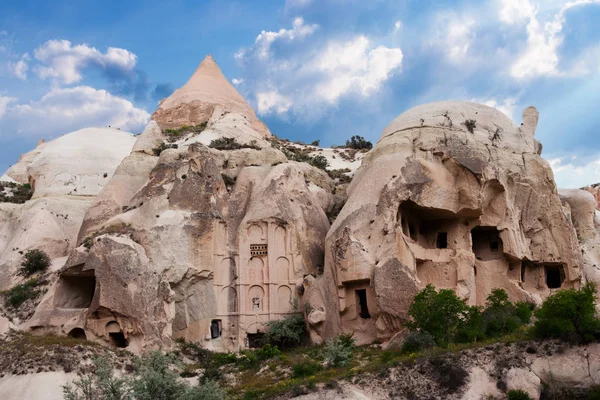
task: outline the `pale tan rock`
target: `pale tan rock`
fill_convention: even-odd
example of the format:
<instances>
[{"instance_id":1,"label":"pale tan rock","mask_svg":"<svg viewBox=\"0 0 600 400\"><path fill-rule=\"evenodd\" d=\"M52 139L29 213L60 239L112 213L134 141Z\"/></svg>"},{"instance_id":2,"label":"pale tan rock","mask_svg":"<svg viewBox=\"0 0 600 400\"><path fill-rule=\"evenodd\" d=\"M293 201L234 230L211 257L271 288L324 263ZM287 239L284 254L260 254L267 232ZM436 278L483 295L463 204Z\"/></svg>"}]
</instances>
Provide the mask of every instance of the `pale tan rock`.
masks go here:
<instances>
[{"instance_id":1,"label":"pale tan rock","mask_svg":"<svg viewBox=\"0 0 600 400\"><path fill-rule=\"evenodd\" d=\"M265 138L271 136L268 128L257 118L255 113L242 97L223 75L212 56L207 56L201 63L192 76L184 86L178 89L166 99L162 101L152 118L162 129L175 128L198 125L209 120L215 110L219 108L223 112L236 113L249 121L255 131L260 133Z\"/></svg>"},{"instance_id":2,"label":"pale tan rock","mask_svg":"<svg viewBox=\"0 0 600 400\"><path fill-rule=\"evenodd\" d=\"M504 396L498 389L496 385L496 381L490 377L486 371L478 366L471 369L469 376L469 383L464 393L460 398L462 400L478 400L490 398L497 399L502 399Z\"/></svg>"},{"instance_id":3,"label":"pale tan rock","mask_svg":"<svg viewBox=\"0 0 600 400\"><path fill-rule=\"evenodd\" d=\"M505 288L511 299L540 302L557 287L578 287L581 280L579 246L570 221L566 220L549 165L539 155L540 146L533 137L538 113L532 108L525 110L523 126L517 126L499 111L479 104L463 102L444 102L420 106L406 112L386 127L376 146L365 156L348 189L348 200L327 234L324 273L322 284L328 317L327 326L322 329L326 338L348 331L358 331L361 343L378 339L387 340L400 330L413 297L417 290L430 283L439 288L453 289L470 304L482 305L494 288Z\"/></svg>"},{"instance_id":4,"label":"pale tan rock","mask_svg":"<svg viewBox=\"0 0 600 400\"><path fill-rule=\"evenodd\" d=\"M589 361L596 359L600 355L598 345L591 348L583 347L576 347L565 350L562 354L557 354L546 357L537 358L532 362L531 367L532 372L540 378L542 382L562 385L572 388L588 388L596 383L590 372ZM597 365L595 362L595 369L594 377L598 378Z\"/></svg>"},{"instance_id":5,"label":"pale tan rock","mask_svg":"<svg viewBox=\"0 0 600 400\"><path fill-rule=\"evenodd\" d=\"M541 392L541 382L540 378L527 368L511 368L505 373L504 380L508 391L513 390L522 390L528 393L532 399L539 399Z\"/></svg>"},{"instance_id":6,"label":"pale tan rock","mask_svg":"<svg viewBox=\"0 0 600 400\"><path fill-rule=\"evenodd\" d=\"M60 400L64 399L62 386L72 382L77 379L77 374L73 373L55 372L39 372L41 373L22 375L6 375L0 378L0 398L9 400L14 399L43 400Z\"/></svg>"},{"instance_id":7,"label":"pale tan rock","mask_svg":"<svg viewBox=\"0 0 600 400\"><path fill-rule=\"evenodd\" d=\"M6 175L13 179L17 182L23 184L29 183L29 175L27 170L30 165L33 161L43 150L45 146L46 142L42 139L38 144L35 149L29 152L22 155L17 163L13 165L6 171Z\"/></svg>"}]
</instances>

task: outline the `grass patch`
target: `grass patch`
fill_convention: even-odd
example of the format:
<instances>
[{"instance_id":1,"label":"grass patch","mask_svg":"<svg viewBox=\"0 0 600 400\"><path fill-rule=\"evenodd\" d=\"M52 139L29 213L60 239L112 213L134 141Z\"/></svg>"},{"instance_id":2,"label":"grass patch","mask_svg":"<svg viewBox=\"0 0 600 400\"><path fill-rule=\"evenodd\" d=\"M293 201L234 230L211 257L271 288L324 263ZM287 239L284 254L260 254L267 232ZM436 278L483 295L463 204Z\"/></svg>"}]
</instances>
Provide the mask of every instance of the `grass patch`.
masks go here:
<instances>
[{"instance_id":1,"label":"grass patch","mask_svg":"<svg viewBox=\"0 0 600 400\"><path fill-rule=\"evenodd\" d=\"M216 139L212 140L208 147L213 148L219 150L234 150L246 148L260 150L261 148L257 145L255 140L251 140L249 144L241 143L237 142L235 138L229 138L223 137Z\"/></svg>"},{"instance_id":2,"label":"grass patch","mask_svg":"<svg viewBox=\"0 0 600 400\"><path fill-rule=\"evenodd\" d=\"M193 126L184 126L180 128L176 129L165 129L163 132L169 142L173 142L187 135L192 133L197 134L201 133L207 126L207 121L200 124Z\"/></svg>"},{"instance_id":3,"label":"grass patch","mask_svg":"<svg viewBox=\"0 0 600 400\"><path fill-rule=\"evenodd\" d=\"M5 298L5 304L13 310L18 308L27 301L37 299L42 293L40 286L44 284L45 280L39 278L35 278L29 280L6 291L0 292Z\"/></svg>"}]
</instances>

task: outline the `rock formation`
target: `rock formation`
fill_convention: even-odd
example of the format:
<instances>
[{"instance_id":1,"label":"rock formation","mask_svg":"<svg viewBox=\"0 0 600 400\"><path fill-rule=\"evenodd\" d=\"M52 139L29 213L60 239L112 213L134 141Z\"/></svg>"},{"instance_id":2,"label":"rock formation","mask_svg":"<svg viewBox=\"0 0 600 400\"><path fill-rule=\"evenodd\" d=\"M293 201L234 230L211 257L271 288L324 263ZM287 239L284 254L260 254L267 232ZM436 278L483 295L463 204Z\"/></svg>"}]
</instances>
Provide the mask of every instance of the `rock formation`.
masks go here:
<instances>
[{"instance_id":1,"label":"rock formation","mask_svg":"<svg viewBox=\"0 0 600 400\"><path fill-rule=\"evenodd\" d=\"M319 304L311 303L315 310L326 313L324 321L311 325L313 334L325 339L342 332L353 332L361 344L388 339L401 329L413 296L429 282L438 288L452 288L470 304L482 305L493 288L504 288L513 300L525 300L539 303L555 289L580 286L582 264L578 244L571 222L565 218L550 166L540 157L541 145L533 138L539 114L532 106L524 111L522 125L518 126L497 110L478 104L462 102L443 102L416 107L399 116L386 128L374 149L365 157L348 190L348 200L327 235L325 255L325 273L320 283L323 301Z\"/></svg>"},{"instance_id":2,"label":"rock formation","mask_svg":"<svg viewBox=\"0 0 600 400\"><path fill-rule=\"evenodd\" d=\"M7 176L34 189L33 198L22 205L0 203L0 285L6 289L23 279L14 275L23 251L36 247L47 252L53 260L48 289L31 318L19 328L76 336L136 351L169 344L179 337L216 351L230 351L254 345L267 323L299 310L305 314L312 342L319 343L342 332L354 332L360 344L387 340L401 330L414 294L430 282L439 288L452 288L471 304L481 304L494 287L504 288L512 299L539 303L557 288L577 287L583 282L600 280L596 252L598 236L591 195L581 191L558 193L549 165L540 156L541 146L534 138L538 115L533 107L526 109L519 127L497 110L476 103L448 102L420 106L401 115L386 128L375 148L366 154L287 142L273 137L208 56L187 83L162 102L143 133L137 137L114 129L85 129L42 144L9 169ZM323 156L338 174L329 174L311 164L315 156Z\"/></svg>"}]
</instances>

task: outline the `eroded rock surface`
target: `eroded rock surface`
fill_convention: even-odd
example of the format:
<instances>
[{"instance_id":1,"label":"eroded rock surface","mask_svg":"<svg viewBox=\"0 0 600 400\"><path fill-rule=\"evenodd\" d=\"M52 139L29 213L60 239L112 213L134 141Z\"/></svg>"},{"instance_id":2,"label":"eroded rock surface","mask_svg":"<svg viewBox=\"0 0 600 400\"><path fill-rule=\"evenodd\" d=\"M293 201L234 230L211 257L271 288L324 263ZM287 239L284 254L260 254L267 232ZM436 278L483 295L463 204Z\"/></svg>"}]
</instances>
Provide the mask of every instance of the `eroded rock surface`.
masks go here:
<instances>
[{"instance_id":1,"label":"eroded rock surface","mask_svg":"<svg viewBox=\"0 0 600 400\"><path fill-rule=\"evenodd\" d=\"M505 288L512 300L525 300L539 303L555 289L580 286L582 264L576 235L569 220L565 218L550 166L538 155L541 147L534 137L538 114L532 106L523 112L523 124L519 127L497 110L479 104L463 102L442 102L417 107L401 115L386 128L374 149L365 157L348 190L348 200L327 235L325 255L325 273L321 283L326 301L327 323L319 332L326 339L342 332L354 332L360 343L388 339L399 330L406 319L409 305L416 291L431 283L436 287L453 289L470 304L483 305L493 288Z\"/></svg>"}]
</instances>

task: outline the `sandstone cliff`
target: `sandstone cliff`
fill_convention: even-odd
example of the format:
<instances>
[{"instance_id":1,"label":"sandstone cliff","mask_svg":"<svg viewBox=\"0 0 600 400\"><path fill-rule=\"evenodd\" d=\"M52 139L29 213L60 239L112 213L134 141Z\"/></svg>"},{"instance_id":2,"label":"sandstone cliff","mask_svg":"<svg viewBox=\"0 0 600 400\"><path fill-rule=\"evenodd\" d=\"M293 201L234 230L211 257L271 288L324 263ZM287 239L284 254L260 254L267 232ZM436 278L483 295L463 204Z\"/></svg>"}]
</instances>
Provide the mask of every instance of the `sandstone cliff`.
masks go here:
<instances>
[{"instance_id":1,"label":"sandstone cliff","mask_svg":"<svg viewBox=\"0 0 600 400\"><path fill-rule=\"evenodd\" d=\"M497 110L476 103L448 102L419 106L399 116L384 131L377 145L367 153L292 143L273 137L235 88L229 84L211 57L205 59L187 83L162 102L143 133L136 137L114 129L85 129L40 145L7 171L8 178L33 185L33 197L23 205L0 203L0 288L7 289L21 280L14 274L24 250L36 248L46 251L53 260L47 290L29 321L13 321L21 329L75 336L136 351L169 344L180 337L209 349L228 352L249 346L264 332L264 323L291 314L296 303L305 314L312 342L318 343L342 332L354 332L360 343L387 340L400 331L413 295L427 284L453 289L471 304L481 304L494 287L504 288L512 299L539 303L553 291L600 279L596 254L598 235L592 196L582 191L558 193L549 165L540 156L541 146L534 138L538 115L532 106L524 111L522 125L517 125ZM336 173L315 167L315 156L323 156Z\"/></svg>"}]
</instances>

